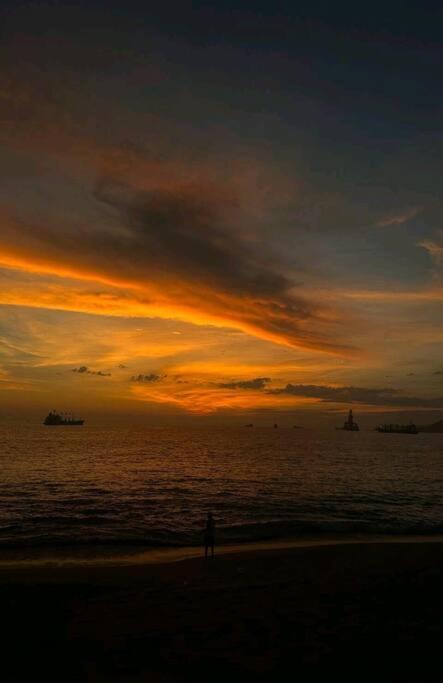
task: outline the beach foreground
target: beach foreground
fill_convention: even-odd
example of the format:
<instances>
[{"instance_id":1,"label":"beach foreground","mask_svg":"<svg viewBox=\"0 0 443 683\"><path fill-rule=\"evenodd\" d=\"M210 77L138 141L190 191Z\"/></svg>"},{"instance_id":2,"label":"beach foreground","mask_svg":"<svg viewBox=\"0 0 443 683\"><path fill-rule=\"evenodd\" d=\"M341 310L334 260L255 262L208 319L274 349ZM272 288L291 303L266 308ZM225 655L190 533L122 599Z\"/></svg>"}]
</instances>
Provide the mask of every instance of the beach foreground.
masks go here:
<instances>
[{"instance_id":1,"label":"beach foreground","mask_svg":"<svg viewBox=\"0 0 443 683\"><path fill-rule=\"evenodd\" d=\"M315 680L320 676L340 675L341 680L434 681L440 680L443 544L411 541L318 545L310 547L248 548L217 556L213 562L195 558L163 563L88 564L53 566L18 564L0 567L2 622L8 627L3 642L3 678L10 682L43 676L42 680L77 681L191 681L206 679L221 681L233 676L245 680Z\"/></svg>"}]
</instances>

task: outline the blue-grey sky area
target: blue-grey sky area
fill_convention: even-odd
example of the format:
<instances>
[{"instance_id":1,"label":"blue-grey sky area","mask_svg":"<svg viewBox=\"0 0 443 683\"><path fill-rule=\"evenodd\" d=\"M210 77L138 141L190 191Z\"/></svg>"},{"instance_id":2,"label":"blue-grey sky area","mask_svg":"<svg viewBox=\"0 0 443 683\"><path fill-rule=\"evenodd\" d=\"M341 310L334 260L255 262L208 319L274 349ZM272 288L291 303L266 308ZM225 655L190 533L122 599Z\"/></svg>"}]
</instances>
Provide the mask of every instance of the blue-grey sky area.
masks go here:
<instances>
[{"instance_id":1,"label":"blue-grey sky area","mask_svg":"<svg viewBox=\"0 0 443 683\"><path fill-rule=\"evenodd\" d=\"M0 408L16 412L24 405L42 409L62 395L64 408L178 415L275 413L293 411L343 411L350 403L362 412L439 413L443 408L443 259L442 8L434 3L308 3L234 2L150 4L111 2L4 2L1 7L0 118Z\"/></svg>"}]
</instances>

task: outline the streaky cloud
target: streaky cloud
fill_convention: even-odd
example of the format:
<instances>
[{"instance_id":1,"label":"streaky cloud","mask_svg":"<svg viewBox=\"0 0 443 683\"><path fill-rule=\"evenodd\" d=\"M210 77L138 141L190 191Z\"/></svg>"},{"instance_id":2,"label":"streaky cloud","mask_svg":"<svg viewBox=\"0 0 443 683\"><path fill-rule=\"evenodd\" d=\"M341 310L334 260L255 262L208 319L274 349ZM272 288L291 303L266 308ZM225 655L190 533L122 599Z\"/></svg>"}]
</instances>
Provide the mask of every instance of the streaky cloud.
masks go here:
<instances>
[{"instance_id":1,"label":"streaky cloud","mask_svg":"<svg viewBox=\"0 0 443 683\"><path fill-rule=\"evenodd\" d=\"M151 190L135 190L120 179L104 177L99 178L95 193L97 201L115 210L121 229L74 231L68 227L61 229L4 218L0 250L0 263L31 271L106 283L122 289L146 307L151 306L156 315L232 327L276 343L337 354L352 355L355 349L340 340L340 316L334 308L295 293L294 280L281 272L266 252L266 246L253 247L239 235L246 207L241 207L233 187L198 182L174 184L170 187L156 187L154 178ZM101 312L107 313L105 301Z\"/></svg>"},{"instance_id":2,"label":"streaky cloud","mask_svg":"<svg viewBox=\"0 0 443 683\"><path fill-rule=\"evenodd\" d=\"M386 227L398 225L401 225L411 220L417 215L418 211L418 207L411 207L411 208L395 213L388 214L381 218L376 224L379 227Z\"/></svg>"},{"instance_id":3,"label":"streaky cloud","mask_svg":"<svg viewBox=\"0 0 443 683\"><path fill-rule=\"evenodd\" d=\"M80 366L80 367L72 369L72 372L80 374L97 375L95 376L107 377L112 376L110 372L100 371L102 370L95 371L90 369L86 366Z\"/></svg>"},{"instance_id":4,"label":"streaky cloud","mask_svg":"<svg viewBox=\"0 0 443 683\"><path fill-rule=\"evenodd\" d=\"M258 390L263 389L271 380L270 378L266 377L261 377L250 380L234 381L223 383L217 383L218 388L235 389Z\"/></svg>"},{"instance_id":5,"label":"streaky cloud","mask_svg":"<svg viewBox=\"0 0 443 683\"><path fill-rule=\"evenodd\" d=\"M387 406L412 407L418 406L430 408L443 409L443 397L427 398L404 396L397 389L389 388L368 388L349 386L344 386L340 387L324 385L312 385L294 384L288 383L285 387L272 389L268 389L268 393L275 395L282 395L318 399L323 402L353 403L353 402L372 405Z\"/></svg>"},{"instance_id":6,"label":"streaky cloud","mask_svg":"<svg viewBox=\"0 0 443 683\"><path fill-rule=\"evenodd\" d=\"M133 382L148 383L157 382L161 380L164 376L159 375L155 373L151 373L149 374L139 374L131 377L131 381Z\"/></svg>"}]
</instances>

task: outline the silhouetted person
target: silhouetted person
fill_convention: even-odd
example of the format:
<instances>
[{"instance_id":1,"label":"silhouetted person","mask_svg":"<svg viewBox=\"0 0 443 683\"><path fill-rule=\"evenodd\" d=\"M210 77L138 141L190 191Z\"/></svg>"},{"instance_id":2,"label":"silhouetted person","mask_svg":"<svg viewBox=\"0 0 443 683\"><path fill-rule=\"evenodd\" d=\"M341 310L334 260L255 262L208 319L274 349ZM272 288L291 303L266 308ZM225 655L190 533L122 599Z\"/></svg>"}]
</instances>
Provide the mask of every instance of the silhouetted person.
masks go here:
<instances>
[{"instance_id":1,"label":"silhouetted person","mask_svg":"<svg viewBox=\"0 0 443 683\"><path fill-rule=\"evenodd\" d=\"M204 536L205 556L206 560L208 557L209 548L211 548L211 557L214 558L215 534L215 523L212 512L209 512L207 518L205 532Z\"/></svg>"}]
</instances>

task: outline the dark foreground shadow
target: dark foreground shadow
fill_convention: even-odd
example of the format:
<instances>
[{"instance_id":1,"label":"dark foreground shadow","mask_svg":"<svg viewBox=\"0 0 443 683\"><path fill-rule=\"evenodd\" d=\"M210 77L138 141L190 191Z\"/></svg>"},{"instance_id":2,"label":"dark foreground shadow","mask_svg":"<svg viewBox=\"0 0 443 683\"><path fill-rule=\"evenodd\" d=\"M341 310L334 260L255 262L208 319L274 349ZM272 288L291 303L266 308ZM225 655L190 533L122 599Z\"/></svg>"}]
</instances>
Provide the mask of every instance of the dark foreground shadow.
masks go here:
<instances>
[{"instance_id":1,"label":"dark foreground shadow","mask_svg":"<svg viewBox=\"0 0 443 683\"><path fill-rule=\"evenodd\" d=\"M2 614L6 632L2 645L2 679L9 682L27 680L96 682L115 681L225 681L231 679L247 681L288 680L287 669L292 673L291 680L306 681L336 677L346 681L438 681L440 672L443 546L439 544L392 544L331 547L269 552L258 557L252 554L216 558L210 566L202 560L152 567L0 573Z\"/></svg>"}]
</instances>

